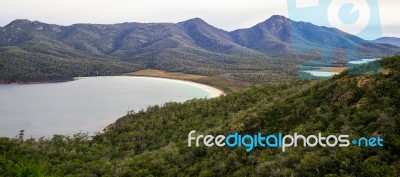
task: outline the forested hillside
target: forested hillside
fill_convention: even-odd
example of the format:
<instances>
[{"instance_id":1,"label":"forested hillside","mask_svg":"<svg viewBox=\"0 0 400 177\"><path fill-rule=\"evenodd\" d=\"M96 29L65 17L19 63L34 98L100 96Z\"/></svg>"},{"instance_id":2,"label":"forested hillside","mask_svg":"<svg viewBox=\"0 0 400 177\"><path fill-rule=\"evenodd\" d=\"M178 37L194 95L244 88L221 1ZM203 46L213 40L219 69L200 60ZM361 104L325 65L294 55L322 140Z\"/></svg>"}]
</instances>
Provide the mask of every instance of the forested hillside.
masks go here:
<instances>
[{"instance_id":1,"label":"forested hillside","mask_svg":"<svg viewBox=\"0 0 400 177\"><path fill-rule=\"evenodd\" d=\"M346 59L346 53L336 54L332 56L347 62L348 59L359 59L365 57L381 57L391 55L400 51L400 47L384 44L377 44L343 32L333 28L317 26L310 23L296 22L281 16L273 16L267 20L247 29L241 29L230 32L219 29L198 18L188 20L178 23L125 23L108 25L98 24L76 24L69 26L63 26L43 23L36 21L16 20L0 29L0 83L56 81L68 80L78 76L110 75L136 71L142 69L155 69L203 75L228 75L237 80L256 82L277 81L296 77L298 73L297 69L299 65L312 60L321 60L320 51L336 51L357 50L357 56L352 56Z\"/></svg>"},{"instance_id":2,"label":"forested hillside","mask_svg":"<svg viewBox=\"0 0 400 177\"><path fill-rule=\"evenodd\" d=\"M352 75L345 72L330 79L317 81L306 81L296 80L255 86L249 89L227 94L218 98L210 99L191 100L184 103L168 103L162 106L152 106L145 110L140 110L119 119L113 124L105 128L105 132L91 137L81 133L71 136L54 135L52 139L24 139L23 132L16 138L0 138L0 174L7 176L22 176L30 174L37 175L70 176L343 176L400 176L400 161L399 157L400 147L400 56L377 60L387 72L380 74ZM252 152L246 152L245 148L213 147L188 147L187 137L190 130L196 130L198 134L223 135L236 132L250 134L262 132L267 134L281 132L288 134L296 132L307 135L320 133L325 134L347 134L353 137L381 136L384 140L384 147L360 147L356 146L342 147L291 147L284 154L280 148L264 148L256 147Z\"/></svg>"},{"instance_id":3,"label":"forested hillside","mask_svg":"<svg viewBox=\"0 0 400 177\"><path fill-rule=\"evenodd\" d=\"M21 83L44 82L55 82L72 80L73 77L75 77L109 75L118 75L120 74L138 70L144 67L134 63L128 63L110 59L91 59L93 60L75 58L70 59L48 55L29 52L13 47L3 48L0 54L0 83Z\"/></svg>"}]
</instances>

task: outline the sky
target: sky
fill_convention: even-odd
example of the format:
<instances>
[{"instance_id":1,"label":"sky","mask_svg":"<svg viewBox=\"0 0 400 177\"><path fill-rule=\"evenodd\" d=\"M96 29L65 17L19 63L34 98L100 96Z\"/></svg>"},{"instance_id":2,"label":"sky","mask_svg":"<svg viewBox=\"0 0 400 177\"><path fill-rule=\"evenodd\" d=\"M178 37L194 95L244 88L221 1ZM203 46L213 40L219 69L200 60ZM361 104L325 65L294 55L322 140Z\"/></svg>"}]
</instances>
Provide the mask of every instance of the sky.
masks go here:
<instances>
[{"instance_id":1,"label":"sky","mask_svg":"<svg viewBox=\"0 0 400 177\"><path fill-rule=\"evenodd\" d=\"M400 4L399 0L334 0L335 3L330 4L328 10L323 11L324 14L320 14L308 16L289 8L289 1L296 1L296 8L306 7L311 4L311 7L318 7L318 0L1 0L0 13L0 26L4 26L16 19L22 19L35 20L47 23L63 25L69 25L77 23L89 23L110 24L126 22L141 22L145 23L156 22L172 22L174 23L197 17L216 27L229 31L242 28L247 28L252 26L267 19L273 15L282 15L294 19L311 22L318 25L336 27L342 30L368 39L356 30L365 26L363 22L369 19L367 15L373 17L380 16L380 20L382 36L400 37L400 14L398 11ZM336 11L343 10L339 8L350 1L357 5L355 7L359 14L354 13L354 7L349 9L349 22L337 21L341 18ZM375 1L380 2L369 9L377 9L378 14L369 14L365 15L365 1ZM319 17L328 16L329 23L326 23L326 19Z\"/></svg>"}]
</instances>

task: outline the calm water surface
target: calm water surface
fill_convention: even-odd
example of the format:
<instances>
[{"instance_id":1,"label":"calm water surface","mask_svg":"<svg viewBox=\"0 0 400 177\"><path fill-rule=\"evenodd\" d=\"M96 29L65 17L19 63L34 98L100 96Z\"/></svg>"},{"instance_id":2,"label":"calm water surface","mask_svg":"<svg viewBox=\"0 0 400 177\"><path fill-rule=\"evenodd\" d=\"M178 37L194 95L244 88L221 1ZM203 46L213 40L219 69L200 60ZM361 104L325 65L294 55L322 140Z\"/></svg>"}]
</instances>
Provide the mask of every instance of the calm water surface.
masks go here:
<instances>
[{"instance_id":1,"label":"calm water surface","mask_svg":"<svg viewBox=\"0 0 400 177\"><path fill-rule=\"evenodd\" d=\"M377 59L362 59L360 60L354 61L350 61L347 63L354 64L362 64L374 61L379 60Z\"/></svg>"},{"instance_id":2,"label":"calm water surface","mask_svg":"<svg viewBox=\"0 0 400 177\"><path fill-rule=\"evenodd\" d=\"M313 76L326 77L331 77L336 74L334 72L318 71L306 70L302 72L306 72L312 74ZM354 61L350 61L347 63L352 64L362 64L378 60L380 59L376 58L374 59L362 59Z\"/></svg>"},{"instance_id":3,"label":"calm water surface","mask_svg":"<svg viewBox=\"0 0 400 177\"><path fill-rule=\"evenodd\" d=\"M194 98L199 98L210 97L210 93L198 87L179 81L155 78L140 77L116 76L114 77L95 77L83 78L74 81L61 83L15 85L0 85L0 136L15 137L20 130L25 130L25 138L33 137L37 138L43 136L50 137L54 134L72 135L81 131L92 133L101 131L104 127L112 123L118 118L127 114L127 111L132 109L137 111L150 105L161 104L171 101L177 101L179 102Z\"/></svg>"},{"instance_id":4,"label":"calm water surface","mask_svg":"<svg viewBox=\"0 0 400 177\"><path fill-rule=\"evenodd\" d=\"M317 71L303 71L311 74L314 76L325 77L331 77L336 73L332 72Z\"/></svg>"}]
</instances>

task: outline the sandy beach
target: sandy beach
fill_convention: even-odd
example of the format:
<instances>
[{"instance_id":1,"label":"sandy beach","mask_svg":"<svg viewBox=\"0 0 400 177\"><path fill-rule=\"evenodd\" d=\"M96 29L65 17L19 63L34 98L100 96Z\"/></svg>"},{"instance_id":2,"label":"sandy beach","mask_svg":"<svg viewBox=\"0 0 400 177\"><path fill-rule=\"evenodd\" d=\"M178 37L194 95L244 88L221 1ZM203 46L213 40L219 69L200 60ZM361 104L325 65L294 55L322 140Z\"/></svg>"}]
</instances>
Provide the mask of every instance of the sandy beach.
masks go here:
<instances>
[{"instance_id":1,"label":"sandy beach","mask_svg":"<svg viewBox=\"0 0 400 177\"><path fill-rule=\"evenodd\" d=\"M210 94L210 97L206 97L209 98L213 98L218 97L224 94L224 92L214 87L207 85L194 82L181 80L176 79L164 78L155 77L147 76L93 76L96 77L139 77L155 79L166 80L171 80L178 83L189 85L199 88L203 90L204 90ZM74 80L83 79L86 77L75 77Z\"/></svg>"},{"instance_id":2,"label":"sandy beach","mask_svg":"<svg viewBox=\"0 0 400 177\"><path fill-rule=\"evenodd\" d=\"M168 80L172 80L176 82L184 84L193 86L201 89L204 90L210 94L210 97L208 98L213 98L218 97L224 94L224 92L214 87L207 85L193 82L189 81L177 80L178 79L161 78L156 77L138 76L126 76L129 77L144 77L156 79Z\"/></svg>"},{"instance_id":3,"label":"sandy beach","mask_svg":"<svg viewBox=\"0 0 400 177\"><path fill-rule=\"evenodd\" d=\"M224 94L224 92L214 87L207 85L193 82L187 81L185 81L172 79L170 80L174 80L178 82L182 82L182 83L196 87L202 89L206 91L210 94L211 97L209 98L213 98L218 97ZM159 79L164 79L162 78L161 78Z\"/></svg>"}]
</instances>

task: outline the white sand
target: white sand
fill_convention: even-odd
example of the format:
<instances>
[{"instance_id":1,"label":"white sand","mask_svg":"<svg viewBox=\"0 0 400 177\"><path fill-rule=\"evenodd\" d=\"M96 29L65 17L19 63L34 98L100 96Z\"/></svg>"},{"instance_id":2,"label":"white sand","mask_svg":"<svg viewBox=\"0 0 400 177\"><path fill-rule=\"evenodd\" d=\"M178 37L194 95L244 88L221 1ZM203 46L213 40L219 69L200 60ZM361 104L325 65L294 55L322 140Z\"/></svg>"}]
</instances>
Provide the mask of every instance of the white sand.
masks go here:
<instances>
[{"instance_id":1,"label":"white sand","mask_svg":"<svg viewBox=\"0 0 400 177\"><path fill-rule=\"evenodd\" d=\"M214 87L208 86L210 85L201 84L193 82L188 81L176 80L178 82L182 82L182 83L190 85L201 89L204 90L210 94L210 98L213 98L218 97L224 94L224 92ZM173 80L175 80L174 78Z\"/></svg>"},{"instance_id":2,"label":"white sand","mask_svg":"<svg viewBox=\"0 0 400 177\"><path fill-rule=\"evenodd\" d=\"M199 88L203 90L204 90L210 94L210 97L206 97L209 98L213 98L218 97L224 94L224 92L214 87L207 85L193 82L189 81L180 80L176 79L164 78L155 77L141 76L127 76L130 77L145 77L149 78L158 79L172 80L176 82L192 86Z\"/></svg>"},{"instance_id":3,"label":"white sand","mask_svg":"<svg viewBox=\"0 0 400 177\"><path fill-rule=\"evenodd\" d=\"M166 80L172 80L172 81L188 85L196 87L201 89L204 90L209 93L210 97L206 97L209 98L213 98L218 97L224 94L224 92L214 87L207 85L193 82L189 81L180 80L176 79L164 78L157 77L143 76L91 76L94 77L139 77L155 79ZM75 77L74 80L77 80L87 78L85 77Z\"/></svg>"}]
</instances>

